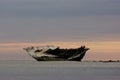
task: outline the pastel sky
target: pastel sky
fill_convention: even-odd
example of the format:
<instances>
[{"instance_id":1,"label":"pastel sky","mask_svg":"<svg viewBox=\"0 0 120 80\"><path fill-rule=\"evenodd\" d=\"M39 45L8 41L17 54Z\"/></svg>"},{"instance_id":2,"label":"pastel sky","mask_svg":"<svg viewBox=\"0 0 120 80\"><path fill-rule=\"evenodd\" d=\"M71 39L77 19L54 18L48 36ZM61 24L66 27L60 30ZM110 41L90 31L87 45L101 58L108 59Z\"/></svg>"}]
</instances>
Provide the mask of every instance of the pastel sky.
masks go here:
<instances>
[{"instance_id":1,"label":"pastel sky","mask_svg":"<svg viewBox=\"0 0 120 80\"><path fill-rule=\"evenodd\" d=\"M0 58L1 60L12 59L20 59L22 60L31 59L27 54L26 52L22 50L22 48L30 45L34 45L36 46L49 44L58 45L62 47L78 47L81 45L85 45L91 48L91 49L88 53L85 58L85 60L98 60L107 59L105 60L111 59L116 60L120 59L120 28L120 0L0 0Z\"/></svg>"}]
</instances>

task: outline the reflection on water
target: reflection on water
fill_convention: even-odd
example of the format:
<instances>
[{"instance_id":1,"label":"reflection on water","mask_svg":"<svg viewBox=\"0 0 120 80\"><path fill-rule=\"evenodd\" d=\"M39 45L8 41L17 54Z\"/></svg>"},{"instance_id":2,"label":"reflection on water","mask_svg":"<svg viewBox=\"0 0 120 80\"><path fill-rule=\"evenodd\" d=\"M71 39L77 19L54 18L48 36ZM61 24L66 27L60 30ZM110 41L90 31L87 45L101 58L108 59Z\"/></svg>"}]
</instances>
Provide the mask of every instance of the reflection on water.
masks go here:
<instances>
[{"instance_id":1,"label":"reflection on water","mask_svg":"<svg viewBox=\"0 0 120 80\"><path fill-rule=\"evenodd\" d=\"M114 63L110 63L92 62L75 62L71 61L69 62L65 61L63 62L59 61L45 62L30 61L26 61L28 60L24 61L0 61L0 79L3 80L74 80L78 79L85 80L103 80L120 80L120 75L119 77L120 71L120 64L119 62Z\"/></svg>"}]
</instances>

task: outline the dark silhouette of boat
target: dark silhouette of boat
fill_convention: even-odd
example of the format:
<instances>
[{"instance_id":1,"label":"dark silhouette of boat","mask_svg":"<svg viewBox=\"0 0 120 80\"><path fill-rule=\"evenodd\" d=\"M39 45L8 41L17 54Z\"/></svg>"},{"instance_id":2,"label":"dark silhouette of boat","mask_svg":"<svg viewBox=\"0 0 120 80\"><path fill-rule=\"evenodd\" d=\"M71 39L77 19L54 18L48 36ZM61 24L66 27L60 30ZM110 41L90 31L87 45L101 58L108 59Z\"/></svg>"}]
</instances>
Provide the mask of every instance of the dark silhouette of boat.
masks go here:
<instances>
[{"instance_id":1,"label":"dark silhouette of boat","mask_svg":"<svg viewBox=\"0 0 120 80\"><path fill-rule=\"evenodd\" d=\"M86 46L80 46L82 47L71 49L73 48L69 49L60 49L59 47L51 46L44 46L40 47L28 47L23 49L26 50L30 56L31 56L38 61L81 61L85 55L86 51L90 49L85 47Z\"/></svg>"}]
</instances>

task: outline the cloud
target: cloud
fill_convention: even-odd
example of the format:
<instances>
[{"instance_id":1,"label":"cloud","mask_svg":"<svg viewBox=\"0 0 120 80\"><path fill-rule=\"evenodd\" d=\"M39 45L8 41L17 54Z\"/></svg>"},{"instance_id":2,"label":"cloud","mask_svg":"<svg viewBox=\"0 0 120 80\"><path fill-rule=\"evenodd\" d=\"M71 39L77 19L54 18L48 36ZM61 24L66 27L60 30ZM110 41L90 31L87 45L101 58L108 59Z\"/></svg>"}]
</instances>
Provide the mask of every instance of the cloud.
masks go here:
<instances>
[{"instance_id":1,"label":"cloud","mask_svg":"<svg viewBox=\"0 0 120 80\"><path fill-rule=\"evenodd\" d=\"M0 36L6 35L2 32L0 32Z\"/></svg>"},{"instance_id":2,"label":"cloud","mask_svg":"<svg viewBox=\"0 0 120 80\"><path fill-rule=\"evenodd\" d=\"M0 11L1 11L0 15L3 16L3 15L6 16L24 17L64 17L77 16L81 16L98 15L119 15L120 13L120 1L118 0L99 0L101 1L97 0L73 0L75 1L71 0L43 0L45 1L41 0L29 1L30 0L21 1L19 0L15 1L17 0L13 0L7 1L5 0L0 3L0 8L1 6Z\"/></svg>"},{"instance_id":3,"label":"cloud","mask_svg":"<svg viewBox=\"0 0 120 80\"><path fill-rule=\"evenodd\" d=\"M1 36L0 37L0 42L36 42L61 41L80 41L93 40L91 41L109 40L111 41L118 40L116 41L120 40L119 36L120 34L120 29L119 24L120 26L119 19L120 21L120 16L84 16L82 17L78 17L60 18L40 18L14 18L2 19L0 22L1 27L0 31L3 32L4 30L5 35Z\"/></svg>"},{"instance_id":4,"label":"cloud","mask_svg":"<svg viewBox=\"0 0 120 80\"><path fill-rule=\"evenodd\" d=\"M0 0L0 32L4 32L5 33L0 36L0 42L37 42L42 41L40 42L57 41L65 41L63 40L70 41L78 41L83 40L81 41L90 40L94 41L101 40L120 40L119 36L120 34L120 26L119 28L120 22L119 24L120 18L120 1L118 0L33 0Z\"/></svg>"}]
</instances>

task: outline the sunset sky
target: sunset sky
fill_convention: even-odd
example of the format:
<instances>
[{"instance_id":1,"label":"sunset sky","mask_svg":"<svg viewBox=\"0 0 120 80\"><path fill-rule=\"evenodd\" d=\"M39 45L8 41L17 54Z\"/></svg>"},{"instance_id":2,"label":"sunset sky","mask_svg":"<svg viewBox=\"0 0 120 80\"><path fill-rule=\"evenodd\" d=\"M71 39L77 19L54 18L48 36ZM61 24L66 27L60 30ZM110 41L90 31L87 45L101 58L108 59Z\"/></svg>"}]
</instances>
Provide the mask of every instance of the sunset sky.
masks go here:
<instances>
[{"instance_id":1,"label":"sunset sky","mask_svg":"<svg viewBox=\"0 0 120 80\"><path fill-rule=\"evenodd\" d=\"M54 45L59 46L63 48L73 48L78 47L81 45L85 45L90 48L85 57L84 60L110 60L108 59L116 60L120 60L120 0L0 0L0 60L25 60L32 59L26 52L22 50L22 48L33 45L35 46L46 45Z\"/></svg>"}]
</instances>

